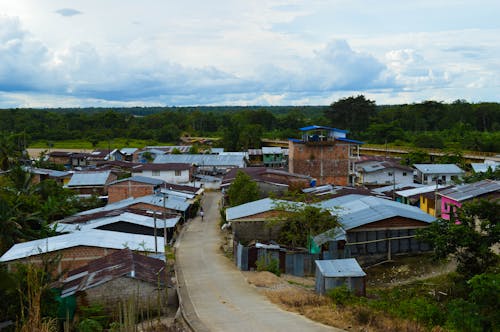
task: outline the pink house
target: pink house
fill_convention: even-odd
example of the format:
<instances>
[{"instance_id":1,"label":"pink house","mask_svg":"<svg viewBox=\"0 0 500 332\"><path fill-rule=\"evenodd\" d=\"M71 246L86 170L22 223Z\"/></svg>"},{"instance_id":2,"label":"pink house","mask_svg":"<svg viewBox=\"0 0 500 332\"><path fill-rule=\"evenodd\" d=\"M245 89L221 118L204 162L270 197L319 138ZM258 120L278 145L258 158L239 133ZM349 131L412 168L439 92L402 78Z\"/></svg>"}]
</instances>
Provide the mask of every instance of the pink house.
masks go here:
<instances>
[{"instance_id":1,"label":"pink house","mask_svg":"<svg viewBox=\"0 0 500 332\"><path fill-rule=\"evenodd\" d=\"M474 183L456 186L442 191L438 194L441 196L441 218L449 221L456 210L461 207L464 202L477 198L500 199L500 181L485 180Z\"/></svg>"}]
</instances>

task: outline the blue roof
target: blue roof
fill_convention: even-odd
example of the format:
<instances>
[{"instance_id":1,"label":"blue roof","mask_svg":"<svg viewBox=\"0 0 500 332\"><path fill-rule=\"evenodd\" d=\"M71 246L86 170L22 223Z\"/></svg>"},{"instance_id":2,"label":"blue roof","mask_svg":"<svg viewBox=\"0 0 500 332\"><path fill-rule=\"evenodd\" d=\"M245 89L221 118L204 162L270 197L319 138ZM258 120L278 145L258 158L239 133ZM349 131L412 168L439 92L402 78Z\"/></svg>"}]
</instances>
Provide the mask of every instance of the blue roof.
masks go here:
<instances>
[{"instance_id":1,"label":"blue roof","mask_svg":"<svg viewBox=\"0 0 500 332\"><path fill-rule=\"evenodd\" d=\"M309 126L300 128L298 129L302 131L319 130L326 130L338 132L344 133L348 133L348 131L331 127L321 126L315 125L311 125L313 126Z\"/></svg>"},{"instance_id":2,"label":"blue roof","mask_svg":"<svg viewBox=\"0 0 500 332\"><path fill-rule=\"evenodd\" d=\"M344 138L334 138L339 141L343 141L351 143L360 144L364 144L364 142L356 140Z\"/></svg>"}]
</instances>

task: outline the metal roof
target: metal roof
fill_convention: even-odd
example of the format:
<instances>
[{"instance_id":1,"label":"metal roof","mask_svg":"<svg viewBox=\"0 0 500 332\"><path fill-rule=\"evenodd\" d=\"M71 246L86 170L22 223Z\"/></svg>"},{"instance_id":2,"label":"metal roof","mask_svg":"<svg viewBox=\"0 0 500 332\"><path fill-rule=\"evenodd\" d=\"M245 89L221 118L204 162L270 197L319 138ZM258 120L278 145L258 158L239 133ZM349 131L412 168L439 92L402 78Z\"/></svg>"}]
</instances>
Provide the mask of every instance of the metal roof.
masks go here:
<instances>
[{"instance_id":1,"label":"metal roof","mask_svg":"<svg viewBox=\"0 0 500 332\"><path fill-rule=\"evenodd\" d=\"M49 252L80 246L85 246L105 248L120 249L129 248L133 250L138 249L142 251L153 251L155 247L155 237L151 236L109 231L91 229L83 231L77 232L36 240L15 244L0 258L0 262L5 262L24 258ZM158 246L158 250L163 251L163 246Z\"/></svg>"},{"instance_id":2,"label":"metal roof","mask_svg":"<svg viewBox=\"0 0 500 332\"><path fill-rule=\"evenodd\" d=\"M500 167L500 163L492 162L485 162L483 163L471 163L471 166L474 172L477 173L483 172L487 172L490 167L492 171L495 171L496 168Z\"/></svg>"},{"instance_id":3,"label":"metal roof","mask_svg":"<svg viewBox=\"0 0 500 332\"><path fill-rule=\"evenodd\" d=\"M111 182L110 185L119 183L124 182L130 181L143 183L153 185L159 185L165 183L165 181L158 179L148 177L140 176L133 176L128 178L127 178Z\"/></svg>"},{"instance_id":4,"label":"metal roof","mask_svg":"<svg viewBox=\"0 0 500 332\"><path fill-rule=\"evenodd\" d=\"M137 148L124 148L120 149L120 151L122 154L128 155L131 155L139 149Z\"/></svg>"},{"instance_id":5,"label":"metal roof","mask_svg":"<svg viewBox=\"0 0 500 332\"><path fill-rule=\"evenodd\" d=\"M362 277L366 276L366 274L358 263L355 258L349 258L345 259L325 260L315 260L316 265L320 272L322 276L327 277Z\"/></svg>"},{"instance_id":6,"label":"metal roof","mask_svg":"<svg viewBox=\"0 0 500 332\"><path fill-rule=\"evenodd\" d=\"M129 212L123 212L122 214L115 216L105 217L89 220L83 223L67 223L61 222L54 225L56 231L61 233L66 232L71 232L84 231L89 229L93 229L119 222L123 222L153 228L155 224L155 217L142 215ZM156 219L157 228L172 228L179 222L180 216L171 217L164 219L160 214Z\"/></svg>"},{"instance_id":7,"label":"metal roof","mask_svg":"<svg viewBox=\"0 0 500 332\"><path fill-rule=\"evenodd\" d=\"M220 166L245 167L245 159L244 155L231 155L223 154L225 155L197 154L176 154L174 155L160 155L155 158L154 163L184 163L195 164L199 166Z\"/></svg>"},{"instance_id":8,"label":"metal roof","mask_svg":"<svg viewBox=\"0 0 500 332\"><path fill-rule=\"evenodd\" d=\"M226 220L230 221L242 218L247 217L261 213L270 211L275 210L276 205L280 203L295 204L304 204L289 201L281 200L277 200L269 198L265 198L263 199L247 203L226 209Z\"/></svg>"},{"instance_id":9,"label":"metal roof","mask_svg":"<svg viewBox=\"0 0 500 332\"><path fill-rule=\"evenodd\" d=\"M436 218L426 213L417 207L412 206L389 200L382 198L355 194L351 194L331 199L315 204L317 206L321 208L330 210L334 214L339 215L339 220L344 230L349 230L364 225L389 218L400 216L428 223L433 222Z\"/></svg>"},{"instance_id":10,"label":"metal roof","mask_svg":"<svg viewBox=\"0 0 500 332\"><path fill-rule=\"evenodd\" d=\"M430 185L426 186L423 186L411 189L396 191L395 194L402 197L409 197L417 195L423 194L434 191L437 189L439 190L448 187L447 185Z\"/></svg>"},{"instance_id":11,"label":"metal roof","mask_svg":"<svg viewBox=\"0 0 500 332\"><path fill-rule=\"evenodd\" d=\"M500 191L500 182L491 180L483 180L475 183L456 186L442 191L439 195L444 196L459 202L471 199L480 196L491 193Z\"/></svg>"},{"instance_id":12,"label":"metal roof","mask_svg":"<svg viewBox=\"0 0 500 332\"><path fill-rule=\"evenodd\" d=\"M68 176L72 173L65 171L61 171L50 169L39 168L33 167L23 167L23 170L27 172L34 173L32 174L46 175L50 177L55 177L55 178Z\"/></svg>"},{"instance_id":13,"label":"metal roof","mask_svg":"<svg viewBox=\"0 0 500 332\"><path fill-rule=\"evenodd\" d=\"M326 130L338 132L343 133L348 133L348 131L331 127L323 126L314 125L310 126L299 128L300 131L320 130Z\"/></svg>"},{"instance_id":14,"label":"metal roof","mask_svg":"<svg viewBox=\"0 0 500 332\"><path fill-rule=\"evenodd\" d=\"M262 147L262 154L283 154L281 147Z\"/></svg>"},{"instance_id":15,"label":"metal roof","mask_svg":"<svg viewBox=\"0 0 500 332\"><path fill-rule=\"evenodd\" d=\"M108 171L94 172L75 172L72 176L70 180L67 185L68 187L91 186L104 186L110 175L111 171L109 169Z\"/></svg>"},{"instance_id":16,"label":"metal roof","mask_svg":"<svg viewBox=\"0 0 500 332\"><path fill-rule=\"evenodd\" d=\"M164 205L163 201L163 197L160 195L148 195L143 197L133 198L128 198L123 200L108 204L103 207L98 208L81 212L76 215L82 215L94 213L102 211L107 211L114 210L140 203L144 203L152 205L159 207L163 207L174 210L183 212L187 210L190 204L184 199L177 196L167 196L167 198Z\"/></svg>"},{"instance_id":17,"label":"metal roof","mask_svg":"<svg viewBox=\"0 0 500 332\"><path fill-rule=\"evenodd\" d=\"M67 276L62 282L62 286L61 297L66 297L74 294L79 291L83 291L104 284L109 281L122 277L128 277L155 284L156 286L160 273L160 281L163 285L165 281L165 262L161 260L136 253L128 249L124 249L95 260L83 266L68 272Z\"/></svg>"},{"instance_id":18,"label":"metal roof","mask_svg":"<svg viewBox=\"0 0 500 332\"><path fill-rule=\"evenodd\" d=\"M416 188L420 188L426 185L424 185L416 183L396 183L395 185L393 184L382 187L380 187L372 189L372 191L378 194L382 194L385 192L392 191L395 187L395 189L399 189L407 187L413 187L412 189Z\"/></svg>"},{"instance_id":19,"label":"metal roof","mask_svg":"<svg viewBox=\"0 0 500 332\"><path fill-rule=\"evenodd\" d=\"M464 173L464 171L454 164L414 164L415 168L422 173L427 174L460 174Z\"/></svg>"}]
</instances>

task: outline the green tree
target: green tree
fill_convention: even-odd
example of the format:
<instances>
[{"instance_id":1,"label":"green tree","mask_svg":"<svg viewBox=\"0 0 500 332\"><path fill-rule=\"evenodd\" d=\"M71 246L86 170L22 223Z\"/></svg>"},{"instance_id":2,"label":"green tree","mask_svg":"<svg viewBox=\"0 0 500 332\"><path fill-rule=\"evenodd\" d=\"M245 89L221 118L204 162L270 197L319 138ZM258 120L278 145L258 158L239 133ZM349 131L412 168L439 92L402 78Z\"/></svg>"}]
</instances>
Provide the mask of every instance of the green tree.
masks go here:
<instances>
[{"instance_id":1,"label":"green tree","mask_svg":"<svg viewBox=\"0 0 500 332\"><path fill-rule=\"evenodd\" d=\"M433 223L427 228L419 232L419 238L424 241L430 244L433 249L436 258L446 258L453 254L457 261L457 272L467 278L486 272L493 267L499 262L499 256L493 252L492 246L500 242L500 202L496 201L489 201L483 199L464 203L462 207L457 210L456 215L452 216L451 220L440 219Z\"/></svg>"},{"instance_id":2,"label":"green tree","mask_svg":"<svg viewBox=\"0 0 500 332\"><path fill-rule=\"evenodd\" d=\"M340 225L337 216L332 214L327 210L298 202L281 201L277 203L275 207L278 212L278 216L270 221L270 225L278 225L280 228L280 234L278 239L279 243L296 247L302 247L306 248L310 242L312 237L334 229Z\"/></svg>"},{"instance_id":3,"label":"green tree","mask_svg":"<svg viewBox=\"0 0 500 332\"><path fill-rule=\"evenodd\" d=\"M340 99L336 102L332 103L329 110L325 111L325 117L330 120L330 124L335 127L343 129L347 129L353 132L354 136L358 135L362 132L367 129L370 123L370 118L376 115L376 106L374 101L366 99L363 95L357 95L359 96Z\"/></svg>"},{"instance_id":4,"label":"green tree","mask_svg":"<svg viewBox=\"0 0 500 332\"><path fill-rule=\"evenodd\" d=\"M229 206L235 206L239 205L259 199L259 195L260 197L258 186L256 182L251 180L250 176L245 173L239 170L235 179L231 184L229 188L227 193L229 200Z\"/></svg>"}]
</instances>

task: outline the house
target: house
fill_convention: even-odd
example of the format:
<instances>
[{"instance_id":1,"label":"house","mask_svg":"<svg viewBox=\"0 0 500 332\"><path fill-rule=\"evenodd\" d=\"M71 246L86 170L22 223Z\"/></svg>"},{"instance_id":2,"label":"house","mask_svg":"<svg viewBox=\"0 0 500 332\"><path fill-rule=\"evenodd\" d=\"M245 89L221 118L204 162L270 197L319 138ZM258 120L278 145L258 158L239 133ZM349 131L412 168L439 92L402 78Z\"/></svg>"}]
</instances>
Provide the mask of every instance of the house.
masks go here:
<instances>
[{"instance_id":1,"label":"house","mask_svg":"<svg viewBox=\"0 0 500 332\"><path fill-rule=\"evenodd\" d=\"M162 181L176 184L181 183L188 183L191 181L194 167L188 163L150 163L146 164L141 164L133 168L132 171L133 175L145 177L162 180Z\"/></svg>"},{"instance_id":2,"label":"house","mask_svg":"<svg viewBox=\"0 0 500 332\"><path fill-rule=\"evenodd\" d=\"M364 143L346 137L347 131L334 128L314 125L314 126L300 128L302 135L302 139L289 139L289 171L292 173L304 174L316 179L318 185L328 184L343 185L354 185L355 175L355 170L354 166L355 162L359 157L359 146Z\"/></svg>"},{"instance_id":3,"label":"house","mask_svg":"<svg viewBox=\"0 0 500 332\"><path fill-rule=\"evenodd\" d=\"M99 162L103 161L107 161L110 160L110 154L112 151L105 149L97 149L93 151L87 156L87 162L88 166L96 166ZM119 153L118 149L117 151L116 149L117 153Z\"/></svg>"},{"instance_id":4,"label":"house","mask_svg":"<svg viewBox=\"0 0 500 332\"><path fill-rule=\"evenodd\" d=\"M419 183L427 185L436 184L436 180L441 184L453 184L456 180L461 178L465 173L464 171L454 164L415 164L413 165L416 170L415 181Z\"/></svg>"},{"instance_id":5,"label":"house","mask_svg":"<svg viewBox=\"0 0 500 332\"><path fill-rule=\"evenodd\" d=\"M365 278L366 274L354 258L347 258L345 259L323 260L316 260L316 276L315 289L318 294L324 295L331 289L345 285L349 290L357 295L366 296L366 285Z\"/></svg>"},{"instance_id":6,"label":"house","mask_svg":"<svg viewBox=\"0 0 500 332\"><path fill-rule=\"evenodd\" d=\"M441 218L448 220L450 220L456 209L461 207L463 203L478 198L483 198L493 200L500 200L500 181L485 180L473 183L455 186L442 191L438 193L441 198Z\"/></svg>"},{"instance_id":7,"label":"house","mask_svg":"<svg viewBox=\"0 0 500 332\"><path fill-rule=\"evenodd\" d=\"M134 154L140 149L136 148L121 148L120 151L124 157L124 161L130 162L134 162Z\"/></svg>"},{"instance_id":8,"label":"house","mask_svg":"<svg viewBox=\"0 0 500 332\"><path fill-rule=\"evenodd\" d=\"M246 154L240 154L242 153L234 154L223 153L218 155L206 154L180 154L160 155L155 158L154 163L186 163L192 165L196 165L198 172L203 172L209 175L224 174L228 169L235 168L242 168L246 166Z\"/></svg>"},{"instance_id":9,"label":"house","mask_svg":"<svg viewBox=\"0 0 500 332\"><path fill-rule=\"evenodd\" d=\"M396 191L395 194L396 201L406 204L418 207L423 211L431 215L436 217L440 215L440 197L438 194L438 192L450 187L445 185L432 185L428 186L424 186ZM436 207L438 207L438 211L436 211Z\"/></svg>"},{"instance_id":10,"label":"house","mask_svg":"<svg viewBox=\"0 0 500 332\"><path fill-rule=\"evenodd\" d=\"M392 184L413 184L413 170L411 167L405 166L394 160L366 160L364 161L358 161L355 166L356 170L356 184L364 186L376 186Z\"/></svg>"},{"instance_id":11,"label":"house","mask_svg":"<svg viewBox=\"0 0 500 332\"><path fill-rule=\"evenodd\" d=\"M471 163L471 166L474 173L484 173L488 171L490 168L493 173L496 169L500 168L500 163L495 161L489 160L485 160L484 163Z\"/></svg>"},{"instance_id":12,"label":"house","mask_svg":"<svg viewBox=\"0 0 500 332\"><path fill-rule=\"evenodd\" d=\"M371 262L383 259L389 259L395 254L428 251L430 246L415 239L416 230L427 226L437 219L416 207L403 204L386 199L377 197L352 194L323 201L315 204L317 207L328 210L334 215L338 216L341 226L314 237L314 241L318 246L322 246L323 259L350 258L355 258L363 262Z\"/></svg>"},{"instance_id":13,"label":"house","mask_svg":"<svg viewBox=\"0 0 500 332\"><path fill-rule=\"evenodd\" d=\"M60 171L51 169L47 169L32 167L25 167L24 170L32 175L32 181L35 185L43 181L49 179L53 180L57 183L62 186L68 183L71 177L71 173L64 171Z\"/></svg>"},{"instance_id":14,"label":"house","mask_svg":"<svg viewBox=\"0 0 500 332\"><path fill-rule=\"evenodd\" d=\"M160 193L153 195L149 195L135 198L131 197L123 200L108 204L102 207L84 211L78 213L75 215L86 215L101 212L125 208L128 208L153 211L164 213L179 213L182 217L182 221L186 220L186 215L189 211L190 203L186 198L175 195L170 195Z\"/></svg>"},{"instance_id":15,"label":"house","mask_svg":"<svg viewBox=\"0 0 500 332\"><path fill-rule=\"evenodd\" d=\"M311 177L299 174L292 173L282 170L263 167L247 167L245 168L231 169L223 176L220 188L224 189L229 187L236 177L237 173L240 171L250 176L250 178L258 184L259 188L262 193L268 193L272 192L276 193L283 192L290 188L303 188L310 187L311 183L313 180Z\"/></svg>"},{"instance_id":16,"label":"house","mask_svg":"<svg viewBox=\"0 0 500 332\"><path fill-rule=\"evenodd\" d=\"M280 168L286 166L286 161L283 150L281 147L262 147L262 151L263 163L265 167L278 168Z\"/></svg>"},{"instance_id":17,"label":"house","mask_svg":"<svg viewBox=\"0 0 500 332\"><path fill-rule=\"evenodd\" d=\"M48 161L54 164L58 165L62 165L66 167L67 168L69 168L71 164L71 157L74 153L75 152L61 151L52 151L48 153Z\"/></svg>"},{"instance_id":18,"label":"house","mask_svg":"<svg viewBox=\"0 0 500 332\"><path fill-rule=\"evenodd\" d=\"M165 261L139 254L129 249L122 249L100 258L91 261L85 265L69 271L66 277L61 281L61 298L76 297L76 303L83 304L102 304L106 310L117 314L117 304L126 302L133 297L135 310L142 312L158 310L158 305L164 309L167 304L167 293L165 289L167 285L167 277Z\"/></svg>"},{"instance_id":19,"label":"house","mask_svg":"<svg viewBox=\"0 0 500 332\"><path fill-rule=\"evenodd\" d=\"M134 155L134 161L136 161L140 163L147 163L151 162L157 157L165 154L165 151L159 149L147 147L145 148L135 152Z\"/></svg>"},{"instance_id":20,"label":"house","mask_svg":"<svg viewBox=\"0 0 500 332\"><path fill-rule=\"evenodd\" d=\"M75 215L62 219L51 225L57 233L69 233L88 230L89 229L96 229L120 232L124 233L148 235L162 237L166 236L166 240L164 239L155 242L155 248L159 245L164 245L170 241L173 237L177 226L181 218L179 214L166 213L127 208L106 211L101 211L89 214L81 215Z\"/></svg>"},{"instance_id":21,"label":"house","mask_svg":"<svg viewBox=\"0 0 500 332\"><path fill-rule=\"evenodd\" d=\"M76 192L81 195L107 195L107 188L108 184L116 180L118 178L115 174L108 170L109 171L83 171L75 172L67 184L66 187Z\"/></svg>"},{"instance_id":22,"label":"house","mask_svg":"<svg viewBox=\"0 0 500 332\"><path fill-rule=\"evenodd\" d=\"M8 269L10 270L18 263L28 263L41 264L49 259L59 258L55 273L62 273L85 265L97 258L100 258L122 249L128 248L142 252L148 252L153 253L155 246L155 237L151 236L126 233L92 229L55 236L16 244L12 247L0 257L0 262L6 263ZM158 246L158 252L164 253L164 246Z\"/></svg>"},{"instance_id":23,"label":"house","mask_svg":"<svg viewBox=\"0 0 500 332\"><path fill-rule=\"evenodd\" d=\"M105 160L116 161L125 161L125 155L118 149L113 149L105 158Z\"/></svg>"},{"instance_id":24,"label":"house","mask_svg":"<svg viewBox=\"0 0 500 332\"><path fill-rule=\"evenodd\" d=\"M81 168L89 166L89 162L88 159L90 155L91 154L82 152L80 153L74 153L70 155L70 168L77 168L81 167Z\"/></svg>"},{"instance_id":25,"label":"house","mask_svg":"<svg viewBox=\"0 0 500 332\"><path fill-rule=\"evenodd\" d=\"M132 177L119 180L109 183L108 188L108 203L112 203L126 199L132 197L140 197L150 195L155 193L155 188L165 183L164 180L141 176L132 176Z\"/></svg>"}]
</instances>

